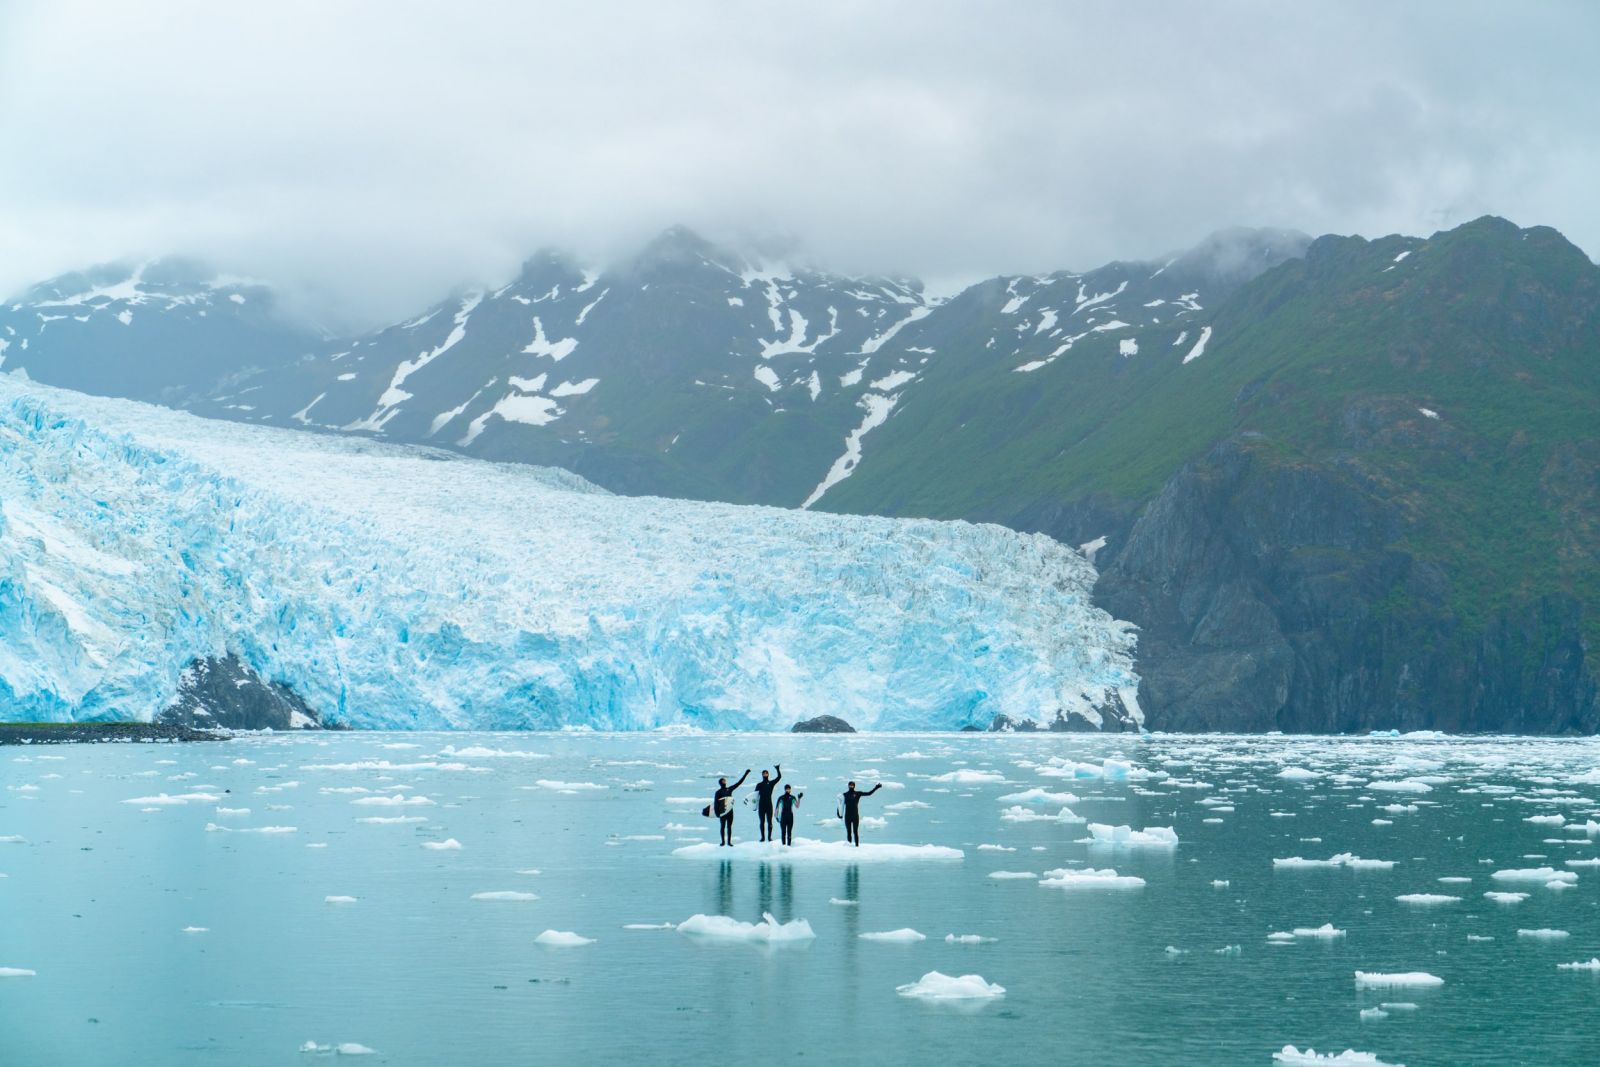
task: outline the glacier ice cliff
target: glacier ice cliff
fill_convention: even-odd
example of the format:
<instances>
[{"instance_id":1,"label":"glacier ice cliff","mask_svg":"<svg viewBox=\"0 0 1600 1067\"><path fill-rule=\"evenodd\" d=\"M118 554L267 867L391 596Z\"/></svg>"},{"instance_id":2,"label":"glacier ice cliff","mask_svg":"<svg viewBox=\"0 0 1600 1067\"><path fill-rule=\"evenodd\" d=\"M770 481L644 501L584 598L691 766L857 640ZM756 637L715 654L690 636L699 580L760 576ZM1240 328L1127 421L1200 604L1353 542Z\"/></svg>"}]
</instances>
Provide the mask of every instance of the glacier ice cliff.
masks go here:
<instances>
[{"instance_id":1,"label":"glacier ice cliff","mask_svg":"<svg viewBox=\"0 0 1600 1067\"><path fill-rule=\"evenodd\" d=\"M150 719L172 703L185 665L198 657L234 655L263 677L287 686L331 722L367 728L548 728L645 729L672 724L784 730L798 718L830 712L869 729L953 728L1006 716L1050 720L1059 709L1098 723L1100 709L1134 697L1133 629L1090 604L1094 568L1078 553L1042 536L965 523L855 517L609 494L565 471L477 461L433 450L212 421L130 401L88 397L0 374L0 703L6 718L27 720Z\"/></svg>"}]
</instances>

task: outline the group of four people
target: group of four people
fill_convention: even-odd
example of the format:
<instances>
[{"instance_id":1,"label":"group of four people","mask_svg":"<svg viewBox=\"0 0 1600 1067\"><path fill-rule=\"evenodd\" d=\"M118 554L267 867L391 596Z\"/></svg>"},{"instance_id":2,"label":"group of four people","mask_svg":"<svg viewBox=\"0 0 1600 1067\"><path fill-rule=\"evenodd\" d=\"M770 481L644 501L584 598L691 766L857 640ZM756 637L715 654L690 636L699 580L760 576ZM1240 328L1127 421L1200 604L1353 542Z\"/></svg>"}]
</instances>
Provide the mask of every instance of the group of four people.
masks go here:
<instances>
[{"instance_id":1,"label":"group of four people","mask_svg":"<svg viewBox=\"0 0 1600 1067\"><path fill-rule=\"evenodd\" d=\"M760 841L767 842L773 840L774 815L783 846L793 845L793 829L797 808L804 794L794 792L792 785L785 785L783 792L775 797L774 793L782 777L781 765L775 764L776 778L763 769L760 781L755 784ZM733 843L734 792L743 785L751 772L748 768L736 783L730 786L726 777L721 777L711 805L705 813L719 819L720 845L731 847ZM848 842L860 847L860 825L859 802L862 797L870 796L883 787L881 782L866 792L857 791L855 781L849 781L845 792L841 794L838 815L844 822Z\"/></svg>"}]
</instances>

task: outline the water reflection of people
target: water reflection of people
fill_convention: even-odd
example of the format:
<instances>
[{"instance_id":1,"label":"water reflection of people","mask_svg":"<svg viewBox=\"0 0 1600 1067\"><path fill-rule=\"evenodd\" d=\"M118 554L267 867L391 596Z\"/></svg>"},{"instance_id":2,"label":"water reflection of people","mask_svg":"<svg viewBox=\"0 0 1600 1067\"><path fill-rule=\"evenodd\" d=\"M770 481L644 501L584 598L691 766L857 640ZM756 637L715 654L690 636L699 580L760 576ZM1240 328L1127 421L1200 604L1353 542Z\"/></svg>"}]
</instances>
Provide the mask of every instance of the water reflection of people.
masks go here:
<instances>
[{"instance_id":1,"label":"water reflection of people","mask_svg":"<svg viewBox=\"0 0 1600 1067\"><path fill-rule=\"evenodd\" d=\"M732 909L733 867L731 861L725 860L719 864L718 890L719 905L718 914L726 915L730 914Z\"/></svg>"}]
</instances>

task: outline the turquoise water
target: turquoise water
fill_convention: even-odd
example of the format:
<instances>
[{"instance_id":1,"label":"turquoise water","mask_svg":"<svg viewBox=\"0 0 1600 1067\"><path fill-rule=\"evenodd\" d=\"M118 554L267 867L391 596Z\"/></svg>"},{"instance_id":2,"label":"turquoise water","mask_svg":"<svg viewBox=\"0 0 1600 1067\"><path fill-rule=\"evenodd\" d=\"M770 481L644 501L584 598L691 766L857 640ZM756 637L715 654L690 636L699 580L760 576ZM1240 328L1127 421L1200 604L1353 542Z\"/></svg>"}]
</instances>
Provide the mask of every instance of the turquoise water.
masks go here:
<instances>
[{"instance_id":1,"label":"turquoise water","mask_svg":"<svg viewBox=\"0 0 1600 1067\"><path fill-rule=\"evenodd\" d=\"M264 737L217 744L10 748L0 754L0 964L35 974L0 979L0 1064L308 1064L327 1054L300 1048L355 1043L375 1051L357 1062L436 1065L640 1062L1268 1064L1282 1047L1367 1051L1394 1065L1600 1062L1597 973L1556 967L1600 956L1600 867L1567 865L1600 852L1584 824L1600 815L1600 743L1590 741L885 735L840 738L755 735L342 734ZM832 799L847 778L893 784L865 802L867 848L851 863L810 845L792 863L766 864L746 849L673 851L717 838L700 812L718 775L776 762L805 794L798 836L838 842ZM1077 795L1069 809L1094 824L1174 828L1177 846L1097 846L1084 823L1005 820L1002 797L1037 788ZM754 922L808 922L814 939L772 945L694 937L673 929L624 929L717 914ZM896 992L934 971L1003 985L1004 996L963 1002L918 1000ZM1146 884L1129 888L1040 886L1045 871L1111 868ZM1426 972L1444 980L1436 988L1357 989L1354 972ZM1393 862L1392 869L1283 868L1273 859L1345 854ZM1548 866L1572 887L1498 881L1493 872ZM960 858L886 857L871 846L894 843L960 850ZM1328 924L1344 935L1269 943L1268 935ZM544 930L573 932L593 943L559 947L535 941ZM927 940L883 943L858 936L910 927ZM1461 898L1428 906L1395 900L1416 892ZM739 836L755 838L754 809L739 806ZM1528 892L1520 904L1493 903L1485 891ZM479 893L535 894L538 899L472 899ZM1539 928L1567 931L1565 939L1518 936ZM949 933L994 939L971 945L945 942ZM1288 766L1321 776L1280 778Z\"/></svg>"}]
</instances>

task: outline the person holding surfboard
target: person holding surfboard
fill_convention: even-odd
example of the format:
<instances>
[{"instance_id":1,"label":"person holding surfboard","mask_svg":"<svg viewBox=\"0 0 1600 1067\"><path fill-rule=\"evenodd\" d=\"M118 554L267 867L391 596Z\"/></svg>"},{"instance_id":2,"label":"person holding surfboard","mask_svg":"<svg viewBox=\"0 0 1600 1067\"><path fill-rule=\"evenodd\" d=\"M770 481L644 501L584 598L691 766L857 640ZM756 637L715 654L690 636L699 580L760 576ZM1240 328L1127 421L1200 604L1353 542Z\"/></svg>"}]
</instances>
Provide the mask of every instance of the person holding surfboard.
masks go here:
<instances>
[{"instance_id":1,"label":"person holding surfboard","mask_svg":"<svg viewBox=\"0 0 1600 1067\"><path fill-rule=\"evenodd\" d=\"M881 781L872 790L861 792L857 791L855 781L850 781L846 790L841 796L841 812L845 825L848 843L853 843L856 847L860 847L860 825L859 802L861 798L872 795L882 788Z\"/></svg>"},{"instance_id":2,"label":"person holding surfboard","mask_svg":"<svg viewBox=\"0 0 1600 1067\"><path fill-rule=\"evenodd\" d=\"M797 807L804 793L795 794L792 790L792 785L785 785L783 793L776 798L777 820L781 835L781 843L786 846L793 846L793 828L795 821Z\"/></svg>"},{"instance_id":3,"label":"person holding surfboard","mask_svg":"<svg viewBox=\"0 0 1600 1067\"><path fill-rule=\"evenodd\" d=\"M774 764L777 774L776 778L770 777L769 771L763 770L761 780L753 785L757 798L759 840L770 842L772 838L774 809L773 804L773 793L782 776L781 765Z\"/></svg>"},{"instance_id":4,"label":"person holding surfboard","mask_svg":"<svg viewBox=\"0 0 1600 1067\"><path fill-rule=\"evenodd\" d=\"M750 772L748 768L735 785L729 786L726 776L719 778L719 784L708 812L719 819L720 844L732 847L734 806L733 801L733 792L742 786Z\"/></svg>"}]
</instances>

